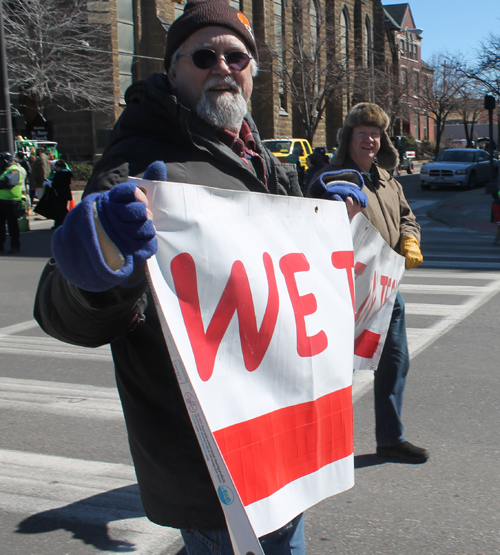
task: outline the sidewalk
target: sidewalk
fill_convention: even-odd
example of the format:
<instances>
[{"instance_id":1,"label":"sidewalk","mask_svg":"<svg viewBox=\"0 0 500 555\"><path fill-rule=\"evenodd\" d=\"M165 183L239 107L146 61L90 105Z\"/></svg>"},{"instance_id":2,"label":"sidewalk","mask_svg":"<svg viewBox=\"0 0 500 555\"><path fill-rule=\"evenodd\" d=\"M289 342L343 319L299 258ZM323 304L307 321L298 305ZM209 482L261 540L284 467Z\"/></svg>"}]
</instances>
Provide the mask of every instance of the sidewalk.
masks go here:
<instances>
[{"instance_id":1,"label":"sidewalk","mask_svg":"<svg viewBox=\"0 0 500 555\"><path fill-rule=\"evenodd\" d=\"M490 221L492 197L490 193L485 194L485 186L471 191L458 192L446 200L434 206L427 214L431 219L453 227L460 227L482 231L491 231L493 234L497 226Z\"/></svg>"}]
</instances>

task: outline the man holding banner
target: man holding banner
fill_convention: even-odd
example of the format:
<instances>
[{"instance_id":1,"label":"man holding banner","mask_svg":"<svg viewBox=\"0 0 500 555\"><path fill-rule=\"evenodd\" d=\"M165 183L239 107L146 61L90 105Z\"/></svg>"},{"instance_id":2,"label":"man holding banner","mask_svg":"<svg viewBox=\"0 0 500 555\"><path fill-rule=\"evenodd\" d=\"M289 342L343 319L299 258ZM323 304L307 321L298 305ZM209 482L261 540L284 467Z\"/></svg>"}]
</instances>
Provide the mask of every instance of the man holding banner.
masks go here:
<instances>
[{"instance_id":1,"label":"man holding banner","mask_svg":"<svg viewBox=\"0 0 500 555\"><path fill-rule=\"evenodd\" d=\"M398 155L386 131L390 121L388 116L377 104L361 103L352 108L345 120L339 146L331 165L324 168L321 173L344 170L356 170L362 173L365 185L364 191L368 198L368 204L363 213L391 248L406 258L406 269L415 268L423 262L420 246L420 227L405 197L401 184L392 177L392 171L397 165ZM401 416L404 390L410 363L406 330L404 303L402 296L398 291L396 298L388 331L378 367L375 373L375 406L377 453L381 457L411 463L423 463L430 457L427 450L413 445L404 438Z\"/></svg>"},{"instance_id":2,"label":"man holding banner","mask_svg":"<svg viewBox=\"0 0 500 555\"><path fill-rule=\"evenodd\" d=\"M127 106L115 126L108 145L85 190L83 200L68 215L63 226L54 232L53 257L42 274L35 304L35 317L46 332L62 341L90 347L111 343L116 375L143 504L149 519L158 524L181 529L189 555L214 553L233 554L226 521L180 390L145 275L144 264L157 251L157 240L145 194L127 180L129 175L139 175L152 165L143 177L158 181L169 181L266 194L301 196L293 166L279 163L263 146L247 108L257 67L258 54L252 29L246 17L223 0L192 0L186 4L184 14L172 24L168 33L165 60L166 74L156 74L131 86L126 94ZM260 538L265 555L304 555L303 517L299 514L289 524Z\"/></svg>"}]
</instances>

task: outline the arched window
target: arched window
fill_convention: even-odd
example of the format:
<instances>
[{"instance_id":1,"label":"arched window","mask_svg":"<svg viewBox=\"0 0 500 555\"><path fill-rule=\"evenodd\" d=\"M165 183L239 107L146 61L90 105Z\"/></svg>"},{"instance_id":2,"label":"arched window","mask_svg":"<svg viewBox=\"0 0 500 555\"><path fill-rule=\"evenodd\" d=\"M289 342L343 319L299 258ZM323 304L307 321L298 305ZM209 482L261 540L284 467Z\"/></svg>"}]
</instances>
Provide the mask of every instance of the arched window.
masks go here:
<instances>
[{"instance_id":1,"label":"arched window","mask_svg":"<svg viewBox=\"0 0 500 555\"><path fill-rule=\"evenodd\" d=\"M318 40L318 16L316 6L314 0L310 0L309 15L310 28L311 42L311 50L315 50Z\"/></svg>"},{"instance_id":2,"label":"arched window","mask_svg":"<svg viewBox=\"0 0 500 555\"><path fill-rule=\"evenodd\" d=\"M340 58L341 62L347 67L348 66L349 44L349 17L346 6L344 7L340 15Z\"/></svg>"},{"instance_id":3,"label":"arched window","mask_svg":"<svg viewBox=\"0 0 500 555\"><path fill-rule=\"evenodd\" d=\"M371 21L367 15L365 21L365 25L364 29L365 33L365 38L364 42L365 52L364 59L366 67L371 68L373 64L372 62L373 58L372 32Z\"/></svg>"},{"instance_id":4,"label":"arched window","mask_svg":"<svg viewBox=\"0 0 500 555\"><path fill-rule=\"evenodd\" d=\"M123 97L127 88L132 84L133 80L132 69L135 51L134 28L134 19L133 4L132 0L117 0L117 15L118 55L120 83L120 95Z\"/></svg>"}]
</instances>

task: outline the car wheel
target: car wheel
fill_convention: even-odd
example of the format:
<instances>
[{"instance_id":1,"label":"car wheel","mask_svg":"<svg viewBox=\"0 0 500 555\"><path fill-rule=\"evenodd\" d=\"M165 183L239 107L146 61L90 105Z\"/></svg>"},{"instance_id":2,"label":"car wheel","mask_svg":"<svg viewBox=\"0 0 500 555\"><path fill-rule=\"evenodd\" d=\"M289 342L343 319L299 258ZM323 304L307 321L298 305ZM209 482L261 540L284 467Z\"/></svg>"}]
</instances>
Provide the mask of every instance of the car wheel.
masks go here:
<instances>
[{"instance_id":1,"label":"car wheel","mask_svg":"<svg viewBox=\"0 0 500 555\"><path fill-rule=\"evenodd\" d=\"M407 170L407 174L412 174L414 170L414 167L413 162L410 162L409 166Z\"/></svg>"},{"instance_id":2,"label":"car wheel","mask_svg":"<svg viewBox=\"0 0 500 555\"><path fill-rule=\"evenodd\" d=\"M397 177L401 175L401 165L397 165L394 169L393 175Z\"/></svg>"},{"instance_id":3,"label":"car wheel","mask_svg":"<svg viewBox=\"0 0 500 555\"><path fill-rule=\"evenodd\" d=\"M469 189L474 189L476 186L476 175L474 171L472 171L469 176L466 187Z\"/></svg>"},{"instance_id":4,"label":"car wheel","mask_svg":"<svg viewBox=\"0 0 500 555\"><path fill-rule=\"evenodd\" d=\"M421 189L424 190L430 190L431 186L427 184L421 184Z\"/></svg>"}]
</instances>

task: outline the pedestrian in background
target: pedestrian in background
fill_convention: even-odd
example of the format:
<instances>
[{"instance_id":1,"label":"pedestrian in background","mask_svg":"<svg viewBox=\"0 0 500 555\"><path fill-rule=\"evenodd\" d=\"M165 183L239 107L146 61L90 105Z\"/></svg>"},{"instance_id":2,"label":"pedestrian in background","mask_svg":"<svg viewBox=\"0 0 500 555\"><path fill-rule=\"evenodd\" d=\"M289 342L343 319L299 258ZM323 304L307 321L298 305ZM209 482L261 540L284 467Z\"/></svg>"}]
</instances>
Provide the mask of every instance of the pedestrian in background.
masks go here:
<instances>
[{"instance_id":1,"label":"pedestrian in background","mask_svg":"<svg viewBox=\"0 0 500 555\"><path fill-rule=\"evenodd\" d=\"M23 191L28 198L29 196L29 179L31 172L31 166L27 160L26 160L24 152L20 151L16 155L17 165L21 167L25 172L24 179L24 187Z\"/></svg>"},{"instance_id":2,"label":"pedestrian in background","mask_svg":"<svg viewBox=\"0 0 500 555\"><path fill-rule=\"evenodd\" d=\"M357 170L362 174L365 186L363 190L368 198L368 204L363 213L390 246L406 259L406 269L415 268L423 262L420 246L420 227L405 197L401 184L392 177L392 170L398 165L398 155L386 131L390 121L388 116L377 104L361 103L353 107L346 117L341 133L339 146L331 165L324 168L323 172L339 170ZM406 327L404 300L398 290L386 339L378 367L375 373L374 386L377 453L381 457L411 463L424 463L429 457L428 450L411 444L404 435L402 416L403 397L410 364Z\"/></svg>"},{"instance_id":3,"label":"pedestrian in background","mask_svg":"<svg viewBox=\"0 0 500 555\"><path fill-rule=\"evenodd\" d=\"M327 165L324 160L322 154L318 152L315 152L308 156L306 160L306 164L308 168L305 173L303 181L302 190L303 194L305 195L309 185L314 175L318 173L321 169Z\"/></svg>"},{"instance_id":4,"label":"pedestrian in background","mask_svg":"<svg viewBox=\"0 0 500 555\"><path fill-rule=\"evenodd\" d=\"M8 253L13 254L20 252L20 231L18 221L20 205L23 199L23 174L20 167L14 160L11 152L1 152L0 158L0 252L4 252L4 246L6 238L6 223L9 232L11 247Z\"/></svg>"},{"instance_id":5,"label":"pedestrian in background","mask_svg":"<svg viewBox=\"0 0 500 555\"><path fill-rule=\"evenodd\" d=\"M44 183L49 176L51 171L51 168L43 146L36 149L36 158L32 165L30 177L30 197L33 204L35 198L41 199L43 191Z\"/></svg>"},{"instance_id":6,"label":"pedestrian in background","mask_svg":"<svg viewBox=\"0 0 500 555\"><path fill-rule=\"evenodd\" d=\"M296 167L298 178L299 187L303 190L304 188L304 181L305 171L300 158L304 153L303 148L300 143L296 143L293 148L291 153L285 158L287 162L295 165Z\"/></svg>"},{"instance_id":7,"label":"pedestrian in background","mask_svg":"<svg viewBox=\"0 0 500 555\"><path fill-rule=\"evenodd\" d=\"M52 214L53 212L54 225L52 229L56 229L63 224L65 218L68 212L68 204L72 199L71 185L72 177L72 173L64 160L58 159L54 165L54 172L51 180L46 182L47 191L51 191L50 200Z\"/></svg>"}]
</instances>

